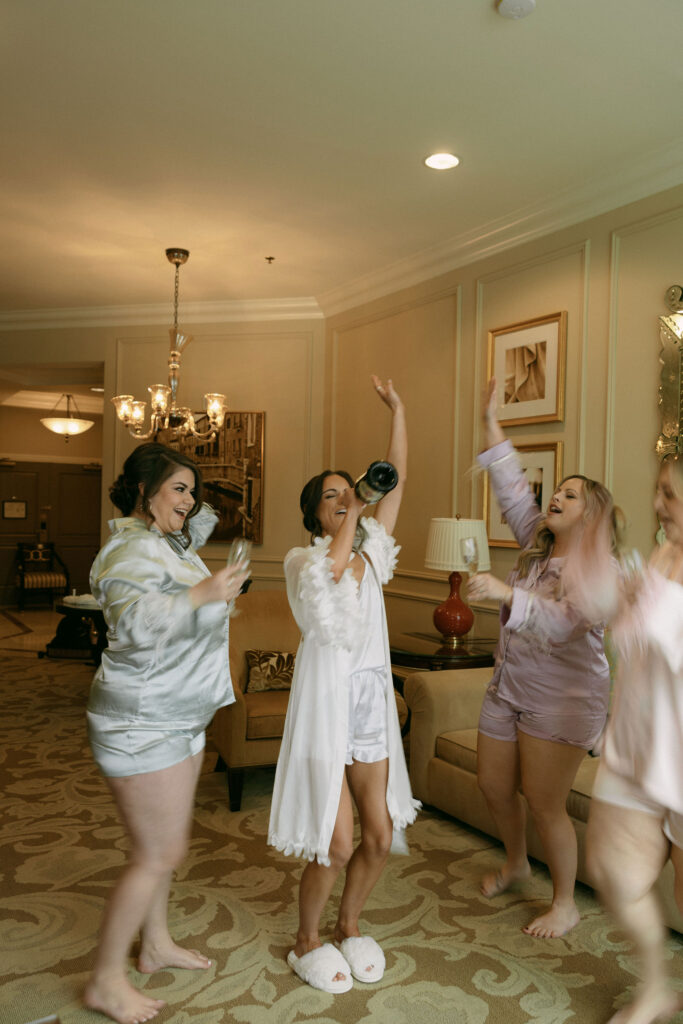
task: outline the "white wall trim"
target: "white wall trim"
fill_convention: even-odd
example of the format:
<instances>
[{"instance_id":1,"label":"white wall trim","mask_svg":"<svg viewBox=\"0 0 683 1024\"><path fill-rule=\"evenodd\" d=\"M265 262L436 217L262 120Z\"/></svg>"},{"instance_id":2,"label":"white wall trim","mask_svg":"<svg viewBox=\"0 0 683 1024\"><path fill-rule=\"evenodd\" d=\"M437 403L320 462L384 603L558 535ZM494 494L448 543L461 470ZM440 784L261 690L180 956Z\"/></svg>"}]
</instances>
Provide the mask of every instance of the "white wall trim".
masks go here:
<instances>
[{"instance_id":1,"label":"white wall trim","mask_svg":"<svg viewBox=\"0 0 683 1024\"><path fill-rule=\"evenodd\" d=\"M617 370L619 325L618 320L621 247L622 239L683 217L683 205L670 210L632 222L612 232L611 238L609 311L609 327L605 453L604 483L611 490L613 486L614 463L616 436L616 378ZM662 309L664 309L664 294L667 288L672 282L662 281Z\"/></svg>"},{"instance_id":2,"label":"white wall trim","mask_svg":"<svg viewBox=\"0 0 683 1024\"><path fill-rule=\"evenodd\" d=\"M676 139L664 148L645 154L642 159L573 188L517 210L512 213L382 268L319 295L318 301L326 317L335 314L480 260L650 196L683 183L683 141Z\"/></svg>"},{"instance_id":3,"label":"white wall trim","mask_svg":"<svg viewBox=\"0 0 683 1024\"><path fill-rule=\"evenodd\" d=\"M120 306L22 310L0 313L0 331L46 329L167 325L170 329L171 323L168 303ZM258 322L322 319L324 315L315 297L293 298L182 302L182 321L185 326L207 323Z\"/></svg>"},{"instance_id":4,"label":"white wall trim","mask_svg":"<svg viewBox=\"0 0 683 1024\"><path fill-rule=\"evenodd\" d=\"M588 353L589 345L589 304L591 245L590 239L585 239L583 246L582 260L583 270L582 295L583 299L583 313L580 327L581 335L580 355L581 361L579 384L579 413L577 419L577 443L578 471L585 474L586 445L587 437L587 398L589 357Z\"/></svg>"},{"instance_id":5,"label":"white wall trim","mask_svg":"<svg viewBox=\"0 0 683 1024\"><path fill-rule=\"evenodd\" d=\"M7 467L11 468L11 463L51 463L80 465L84 468L93 468L101 469L103 463L101 458L79 456L41 455L30 453L24 453L4 452L0 451L0 468Z\"/></svg>"},{"instance_id":6,"label":"white wall trim","mask_svg":"<svg viewBox=\"0 0 683 1024\"><path fill-rule=\"evenodd\" d=\"M607 375L606 422L604 480L605 486L611 491L613 487L614 455L616 408L616 379L618 324L619 274L621 240L619 232L612 232L611 240L609 297L608 358Z\"/></svg>"}]
</instances>

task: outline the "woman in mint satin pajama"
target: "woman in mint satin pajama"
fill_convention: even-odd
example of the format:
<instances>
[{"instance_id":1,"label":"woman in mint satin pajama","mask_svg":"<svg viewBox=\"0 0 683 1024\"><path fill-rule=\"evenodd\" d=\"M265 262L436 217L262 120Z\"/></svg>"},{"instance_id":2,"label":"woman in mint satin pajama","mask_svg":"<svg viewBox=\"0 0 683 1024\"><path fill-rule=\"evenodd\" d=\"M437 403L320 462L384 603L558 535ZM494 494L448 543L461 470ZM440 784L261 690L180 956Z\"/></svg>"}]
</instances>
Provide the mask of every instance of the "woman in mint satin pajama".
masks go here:
<instances>
[{"instance_id":1,"label":"woman in mint satin pajama","mask_svg":"<svg viewBox=\"0 0 683 1024\"><path fill-rule=\"evenodd\" d=\"M132 844L129 860L112 893L104 917L94 972L85 990L84 1003L123 1024L152 1019L165 1004L133 988L125 974L130 947L139 930L141 939L137 970L148 974L166 967L206 969L211 962L199 953L176 946L167 929L167 906L172 873L185 855L189 838L195 790L202 762L204 730L218 708L234 701L228 661L228 604L238 593L246 576L244 565L226 567L212 575L193 549L206 541L217 520L214 512L201 507L201 472L189 458L158 443L142 444L129 456L109 495L124 517L110 522L112 534L95 559L91 572L91 590L101 605L108 629L108 644L93 683L88 706L88 728L93 754L111 790Z\"/></svg>"}]
</instances>

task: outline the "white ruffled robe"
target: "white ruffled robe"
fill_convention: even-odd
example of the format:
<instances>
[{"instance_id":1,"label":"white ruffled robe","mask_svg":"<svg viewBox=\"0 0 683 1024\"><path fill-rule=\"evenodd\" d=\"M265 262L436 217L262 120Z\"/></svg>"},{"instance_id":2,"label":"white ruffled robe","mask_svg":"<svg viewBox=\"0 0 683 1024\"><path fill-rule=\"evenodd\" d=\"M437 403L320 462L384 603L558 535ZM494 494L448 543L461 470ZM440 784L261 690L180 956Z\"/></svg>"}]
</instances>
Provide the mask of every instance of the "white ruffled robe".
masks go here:
<instances>
[{"instance_id":1,"label":"white ruffled robe","mask_svg":"<svg viewBox=\"0 0 683 1024\"><path fill-rule=\"evenodd\" d=\"M367 625L361 618L357 583L349 567L335 584L328 549L332 538L316 538L308 548L294 548L287 554L284 565L289 603L303 636L297 654L282 743L276 773L267 842L286 854L293 854L328 866L330 843L338 811L345 766L348 725L349 676L354 662L354 651L361 643ZM389 766L387 805L396 836L415 820L420 804L412 796L401 738L391 673L387 625L382 601L382 627L388 685L386 689ZM362 518L364 534L360 549L370 559L368 584L379 588L392 578L398 547L374 518ZM406 853L405 842L397 841L394 846Z\"/></svg>"}]
</instances>

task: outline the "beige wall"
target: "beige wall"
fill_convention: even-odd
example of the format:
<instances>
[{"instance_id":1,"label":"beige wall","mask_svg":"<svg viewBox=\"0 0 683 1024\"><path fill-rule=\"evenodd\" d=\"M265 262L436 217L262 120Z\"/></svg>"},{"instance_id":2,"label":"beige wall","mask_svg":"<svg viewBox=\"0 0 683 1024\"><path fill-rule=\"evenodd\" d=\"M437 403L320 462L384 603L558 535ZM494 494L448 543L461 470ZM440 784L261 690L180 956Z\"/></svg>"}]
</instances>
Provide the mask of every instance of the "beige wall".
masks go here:
<instances>
[{"instance_id":1,"label":"beige wall","mask_svg":"<svg viewBox=\"0 0 683 1024\"><path fill-rule=\"evenodd\" d=\"M482 479L468 474L480 441L478 401L486 377L487 331L504 325L559 310L569 312L565 421L509 429L515 443L563 440L565 468L606 480L630 516L630 542L647 551L656 528L650 500L656 468L653 446L659 431L657 401L659 339L657 317L664 313L663 292L683 274L680 242L683 213L683 188L678 188L471 265L421 285L323 321L184 326L195 337L182 359L181 396L198 408L204 389L225 391L231 408L266 411L265 544L255 552L254 576L265 585L282 585L282 558L289 547L303 540L297 499L304 480L327 464L359 474L370 460L385 453L389 417L369 385L370 372L393 377L408 405L410 432L410 481L397 533L402 548L399 572L387 590L391 625L405 629L431 630L431 612L445 594L444 574L425 571L423 562L428 523L434 515L482 515ZM0 336L0 363L105 361L105 410L110 396L125 390L143 398L146 385L166 378L167 324L157 327L3 332ZM103 488L104 492L134 442L106 410L102 426ZM493 548L494 570L503 575L514 562L515 552ZM483 635L496 634L496 617L481 611L475 627ZM205 551L210 564L219 565L225 551L213 546ZM112 513L104 500L103 520Z\"/></svg>"},{"instance_id":2,"label":"beige wall","mask_svg":"<svg viewBox=\"0 0 683 1024\"><path fill-rule=\"evenodd\" d=\"M331 462L357 473L384 443L385 428L365 382L369 371L393 377L407 403L410 429L410 483L396 533L402 545L399 571L387 590L391 625L404 630L430 630L433 606L446 595L445 574L426 571L423 562L429 518L440 515L482 516L483 479L468 473L480 444L479 404L487 372L488 330L565 309L568 314L566 393L564 422L510 427L507 432L516 444L563 441L565 472L578 471L607 482L629 518L628 542L646 552L651 548L656 527L651 500L657 464L653 449L659 430L657 401L659 336L657 317L665 313L664 292L683 275L681 232L683 225L683 187L621 209L335 317L328 322L328 412L326 443ZM505 576L515 560L514 550L493 548L493 571ZM481 635L495 634L495 616L482 608L474 625Z\"/></svg>"}]
</instances>

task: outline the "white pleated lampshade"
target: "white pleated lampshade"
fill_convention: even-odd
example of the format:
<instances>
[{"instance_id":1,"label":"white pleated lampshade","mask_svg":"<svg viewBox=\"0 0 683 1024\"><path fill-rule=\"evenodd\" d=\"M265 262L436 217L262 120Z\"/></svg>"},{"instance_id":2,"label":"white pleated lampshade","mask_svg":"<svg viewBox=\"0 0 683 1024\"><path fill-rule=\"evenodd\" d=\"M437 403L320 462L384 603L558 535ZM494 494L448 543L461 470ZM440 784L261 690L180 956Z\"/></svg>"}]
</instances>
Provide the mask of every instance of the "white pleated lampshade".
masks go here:
<instances>
[{"instance_id":1,"label":"white pleated lampshade","mask_svg":"<svg viewBox=\"0 0 683 1024\"><path fill-rule=\"evenodd\" d=\"M488 571L491 567L485 521L459 518L433 518L430 524L425 562L427 568L439 570L469 572L471 568L464 556L462 541L472 537L475 541L479 557L476 571Z\"/></svg>"}]
</instances>

